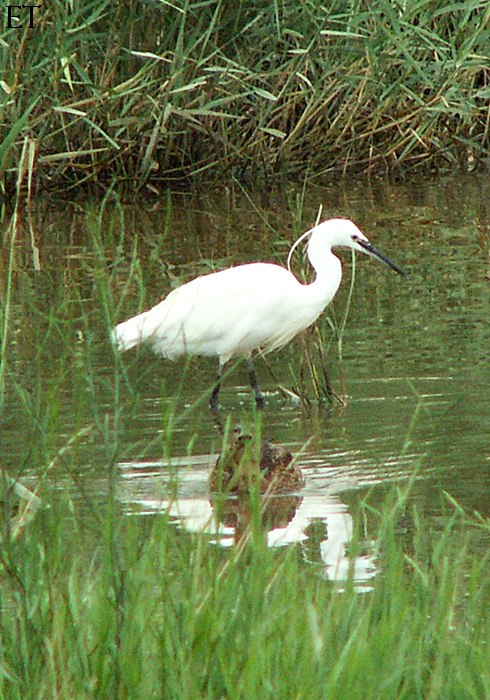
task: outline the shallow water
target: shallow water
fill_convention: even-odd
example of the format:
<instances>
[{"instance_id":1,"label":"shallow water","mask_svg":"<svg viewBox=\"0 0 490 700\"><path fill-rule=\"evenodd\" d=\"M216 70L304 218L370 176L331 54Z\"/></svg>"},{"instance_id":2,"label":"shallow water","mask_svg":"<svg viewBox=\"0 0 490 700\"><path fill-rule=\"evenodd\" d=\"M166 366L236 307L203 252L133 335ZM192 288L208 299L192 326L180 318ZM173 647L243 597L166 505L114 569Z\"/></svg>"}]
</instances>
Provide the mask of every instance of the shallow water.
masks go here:
<instances>
[{"instance_id":1,"label":"shallow water","mask_svg":"<svg viewBox=\"0 0 490 700\"><path fill-rule=\"evenodd\" d=\"M233 188L225 194L176 195L136 203L75 202L62 208L39 200L19 220L15 249L8 350L0 437L3 462L32 486L47 472L51 499L68 491L87 518L94 503L104 503L112 487L124 513L152 515L168 509L179 528L208 530L210 539L229 546L245 515L233 512L217 525L206 479L221 446L221 437L205 404L216 374L215 362L204 359L169 364L144 350L116 358L108 340L109 316L118 321L157 301L179 283L208 270L250 260L285 261L290 243L315 221L319 204L323 205L323 217L344 216L354 219L371 240L410 273L406 282L384 266L361 256L357 257L354 293L342 341L342 357L325 317L339 323L346 307L351 267L351 253L341 253L346 275L341 291L320 324L328 349L328 368L335 391L344 397L344 405L306 407L282 395L266 364L259 357L255 366L268 403L261 418L263 435L295 452L306 477L306 486L288 498L275 497L268 539L272 546L300 542L307 559L321 562L326 578L340 580L347 576L347 553L359 498L377 505L394 483L402 487L413 477L411 499L424 514L440 524L446 491L470 512L490 513L490 366L490 182L469 175L445 181L396 184L357 182L327 187L312 186L303 195L299 189L256 194ZM255 418L245 370L240 365L231 371L222 389L223 419L252 430ZM295 384L305 346L298 340L266 359L276 379L288 389ZM355 578L367 583L377 571L373 545L367 532L364 551L355 562ZM4 273L8 268L9 248L5 233L2 260Z\"/></svg>"}]
</instances>

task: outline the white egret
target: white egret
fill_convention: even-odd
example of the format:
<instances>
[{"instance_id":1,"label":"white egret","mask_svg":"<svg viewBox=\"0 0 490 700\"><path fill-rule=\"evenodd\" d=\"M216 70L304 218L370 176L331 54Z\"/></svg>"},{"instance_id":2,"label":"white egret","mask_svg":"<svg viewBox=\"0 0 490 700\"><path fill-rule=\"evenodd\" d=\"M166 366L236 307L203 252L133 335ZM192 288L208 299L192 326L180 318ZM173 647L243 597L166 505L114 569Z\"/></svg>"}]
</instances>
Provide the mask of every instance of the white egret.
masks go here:
<instances>
[{"instance_id":1,"label":"white egret","mask_svg":"<svg viewBox=\"0 0 490 700\"><path fill-rule=\"evenodd\" d=\"M260 262L240 265L198 277L174 290L156 306L116 326L112 336L120 350L127 350L145 342L156 354L172 359L182 355L216 356L219 360L219 375L210 398L210 407L217 411L223 368L231 358L245 358L257 407L263 407L264 400L259 388L252 362L252 351L268 352L281 347L313 323L332 300L340 285L342 274L341 261L332 251L333 246L347 247L379 259L401 275L405 275L403 270L372 245L352 221L344 219L331 219L321 223L305 233L293 244L288 259L288 269L291 256L297 245L308 236L308 258L316 274L314 281L306 285L297 280L290 270L274 264Z\"/></svg>"}]
</instances>

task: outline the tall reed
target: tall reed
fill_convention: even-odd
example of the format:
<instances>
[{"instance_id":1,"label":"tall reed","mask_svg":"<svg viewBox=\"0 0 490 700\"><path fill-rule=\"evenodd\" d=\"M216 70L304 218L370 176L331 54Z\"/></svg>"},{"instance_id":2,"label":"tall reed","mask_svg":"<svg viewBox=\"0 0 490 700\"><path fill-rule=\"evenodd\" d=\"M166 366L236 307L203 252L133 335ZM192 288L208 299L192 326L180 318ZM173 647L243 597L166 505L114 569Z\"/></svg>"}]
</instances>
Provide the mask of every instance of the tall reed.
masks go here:
<instances>
[{"instance_id":1,"label":"tall reed","mask_svg":"<svg viewBox=\"0 0 490 700\"><path fill-rule=\"evenodd\" d=\"M31 149L34 181L37 187L69 187L118 178L136 187L151 182L222 177L230 172L245 179L274 174L295 175L459 166L470 170L485 163L489 132L488 109L489 93L488 50L490 9L484 0L448 3L444 0L416 0L407 4L378 0L368 5L360 0L334 0L327 7L321 3L255 0L242 4L219 0L142 3L138 0L77 3L54 0L34 11L34 28L28 28L27 15L18 20L22 28L2 27L2 91L0 171L4 189L12 189L25 141Z\"/></svg>"}]
</instances>

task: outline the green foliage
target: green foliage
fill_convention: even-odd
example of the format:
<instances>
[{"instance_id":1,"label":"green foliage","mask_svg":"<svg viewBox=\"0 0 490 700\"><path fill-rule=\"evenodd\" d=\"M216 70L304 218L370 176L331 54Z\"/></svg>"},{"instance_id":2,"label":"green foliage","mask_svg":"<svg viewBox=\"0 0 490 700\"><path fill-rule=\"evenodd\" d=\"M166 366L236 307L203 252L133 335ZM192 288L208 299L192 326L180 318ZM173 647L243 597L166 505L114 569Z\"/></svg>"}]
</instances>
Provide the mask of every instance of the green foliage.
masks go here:
<instances>
[{"instance_id":1,"label":"green foliage","mask_svg":"<svg viewBox=\"0 0 490 700\"><path fill-rule=\"evenodd\" d=\"M431 534L428 525L408 509L410 528L400 527L402 517L407 521L406 494L393 495L378 512L364 504L355 520L370 520L370 533L376 535L380 571L370 591L360 594L352 581L330 585L315 567L302 561L296 549L269 550L260 535L252 533L232 550L211 546L204 535L181 534L164 516L147 521L117 515L117 509L109 504L83 553L77 543L88 538L69 503L42 512L24 538L1 547L0 642L2 649L0 692L4 698L88 697L260 698L484 698L490 689L488 647L489 611L488 556L482 557L472 547L471 529L489 534L488 522L470 522L456 503L446 528ZM357 534L352 545L353 554L363 542Z\"/></svg>"},{"instance_id":2,"label":"green foliage","mask_svg":"<svg viewBox=\"0 0 490 700\"><path fill-rule=\"evenodd\" d=\"M4 186L12 186L19 171L22 151L28 142L33 156L28 164L38 186L94 182L116 176L138 186L151 179L177 180L230 173L240 176L334 172L455 165L474 168L488 149L488 129L490 9L486 0L468 0L448 4L445 0L417 0L413 2L338 0L329 3L256 0L242 4L226 0L141 2L137 0L80 3L54 0L35 11L35 28L3 28L0 167Z\"/></svg>"}]
</instances>

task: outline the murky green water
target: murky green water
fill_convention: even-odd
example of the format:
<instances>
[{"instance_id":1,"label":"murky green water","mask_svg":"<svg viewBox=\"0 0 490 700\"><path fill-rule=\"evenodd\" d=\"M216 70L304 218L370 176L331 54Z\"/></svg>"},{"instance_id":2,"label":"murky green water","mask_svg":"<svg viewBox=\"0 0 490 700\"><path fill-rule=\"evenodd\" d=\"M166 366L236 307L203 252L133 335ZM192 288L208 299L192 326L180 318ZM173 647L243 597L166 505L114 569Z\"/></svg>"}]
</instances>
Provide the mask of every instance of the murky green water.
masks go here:
<instances>
[{"instance_id":1,"label":"murky green water","mask_svg":"<svg viewBox=\"0 0 490 700\"><path fill-rule=\"evenodd\" d=\"M265 364L258 358L256 367L268 404L262 418L264 435L298 453L307 485L283 504L285 515L269 534L271 545L311 540L328 578L343 578L347 568L346 554L357 500L367 495L374 505L395 482L402 486L415 473L412 501L437 524L446 491L467 509L488 516L490 499L490 203L490 182L471 176L436 182L413 182L395 185L377 181L308 188L300 208L301 190L254 194L235 189L226 194L179 195L172 198L127 204L79 202L61 208L39 201L19 221L13 259L12 298L0 439L2 462L32 485L47 472L52 499L68 490L81 510L103 501L114 486L122 509L129 513L156 513L169 507L178 525L191 530L207 527L211 537L229 545L233 537L233 521L215 526L207 484L208 471L222 442L205 404L217 368L211 360L169 363L145 351L125 355L121 364L107 339L113 297L117 322L160 299L175 285L205 271L245 260L285 261L291 241L315 221L318 206L323 204L323 216L351 217L376 245L411 273L406 283L387 268L362 256L357 257L354 294L343 338L341 359L325 317L321 324L329 349L329 370L335 390L345 396L345 404L308 410L282 395ZM252 399L244 368L236 367L222 389L223 416L249 427L253 422ZM297 341L267 359L275 378L287 388L294 384L305 346ZM339 321L345 309L351 268L350 253L343 253L345 280L329 315ZM356 578L367 581L377 569L368 549L357 561ZM4 233L2 264L3 300L6 296L9 246Z\"/></svg>"}]
</instances>

